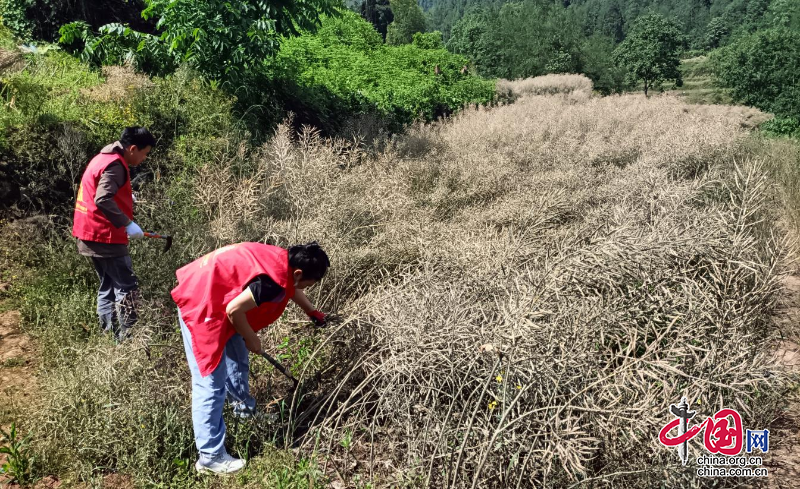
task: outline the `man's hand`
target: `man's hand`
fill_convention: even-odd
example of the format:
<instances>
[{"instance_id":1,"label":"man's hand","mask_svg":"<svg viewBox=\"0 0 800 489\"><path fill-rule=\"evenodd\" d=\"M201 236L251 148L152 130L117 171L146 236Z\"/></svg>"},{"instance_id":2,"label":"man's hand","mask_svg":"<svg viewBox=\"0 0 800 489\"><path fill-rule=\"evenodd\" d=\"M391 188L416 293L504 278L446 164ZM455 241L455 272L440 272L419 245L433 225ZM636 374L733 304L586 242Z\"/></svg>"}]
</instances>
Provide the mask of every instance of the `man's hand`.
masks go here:
<instances>
[{"instance_id":1,"label":"man's hand","mask_svg":"<svg viewBox=\"0 0 800 489\"><path fill-rule=\"evenodd\" d=\"M261 341L259 337L256 333L252 333L254 334L248 336L245 340L245 344L248 350L253 353L258 354L262 353L262 345Z\"/></svg>"},{"instance_id":2,"label":"man's hand","mask_svg":"<svg viewBox=\"0 0 800 489\"><path fill-rule=\"evenodd\" d=\"M126 231L129 238L134 239L139 239L144 237L144 234L142 230L135 222L131 221L126 227Z\"/></svg>"},{"instance_id":3,"label":"man's hand","mask_svg":"<svg viewBox=\"0 0 800 489\"><path fill-rule=\"evenodd\" d=\"M320 327L324 326L326 323L326 315L320 311L314 310L308 313L309 317L315 325L315 326Z\"/></svg>"}]
</instances>

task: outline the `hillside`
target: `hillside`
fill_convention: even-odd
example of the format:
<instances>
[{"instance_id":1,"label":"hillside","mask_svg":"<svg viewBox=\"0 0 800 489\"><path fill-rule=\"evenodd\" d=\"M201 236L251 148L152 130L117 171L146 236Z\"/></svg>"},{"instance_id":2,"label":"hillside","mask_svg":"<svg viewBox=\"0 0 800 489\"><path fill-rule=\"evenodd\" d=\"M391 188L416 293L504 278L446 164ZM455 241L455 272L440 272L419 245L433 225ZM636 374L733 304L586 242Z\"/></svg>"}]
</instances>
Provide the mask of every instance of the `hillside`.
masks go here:
<instances>
[{"instance_id":1,"label":"hillside","mask_svg":"<svg viewBox=\"0 0 800 489\"><path fill-rule=\"evenodd\" d=\"M608 479L621 486L703 484L655 435L670 418L667 407L686 395L703 417L722 407L736 407L749 428L768 428L796 379L770 357L782 337L796 337L791 325L772 322L787 272L796 221L774 218L794 206L797 176L789 171L800 153L795 145L761 139L742 126L750 112L715 106L691 106L669 96L594 96L586 78L564 75L498 85L510 105L466 110L448 121L411 126L405 134L361 148L283 123L265 145L251 146L234 132L218 132L216 144L201 148L213 156L177 171L168 165L171 154L155 154L146 166L167 171L139 188L141 226L176 235L173 251L164 254L156 243L135 243L131 252L143 290L144 311L133 340L117 346L93 329L94 273L75 252L66 218L48 217L3 223L3 273L18 273L11 294L22 310L23 328L41 349L38 400L16 420L31 437L37 475L68 481L97 482L114 474L132 478L139 485L208 486L194 471L189 382L169 291L178 266L221 245L249 239L279 244L319 240L332 258L331 274L310 294L317 305L339 316L326 330L310 330L294 309L262 334L263 343L305 381L300 394L288 397L286 381L261 359L252 360L253 391L261 408L277 416L266 424L230 422L229 451L251 459L250 467L233 482L211 482L211 486L343 485L464 487L561 486ZM102 90L107 81L94 88L119 103L138 92ZM706 480L734 487L743 479Z\"/></svg>"}]
</instances>

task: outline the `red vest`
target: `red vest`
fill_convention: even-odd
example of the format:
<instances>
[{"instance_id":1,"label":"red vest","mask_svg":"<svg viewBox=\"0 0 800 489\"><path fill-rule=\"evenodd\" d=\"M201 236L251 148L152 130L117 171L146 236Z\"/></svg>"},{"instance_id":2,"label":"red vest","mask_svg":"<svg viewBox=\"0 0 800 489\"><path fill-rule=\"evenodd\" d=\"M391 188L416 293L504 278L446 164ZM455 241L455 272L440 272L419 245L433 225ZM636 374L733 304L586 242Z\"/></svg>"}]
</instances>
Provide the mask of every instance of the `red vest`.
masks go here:
<instances>
[{"instance_id":1,"label":"red vest","mask_svg":"<svg viewBox=\"0 0 800 489\"><path fill-rule=\"evenodd\" d=\"M111 223L97 207L94 202L101 175L110 164L116 161L121 161L128 175L125 185L119 189L114 197L114 201L120 209L129 219L133 220L133 198L129 170L127 165L122 157L116 153L108 154L100 153L90 161L83 175L77 197L74 214L73 236L85 241L119 244L128 244L128 239L125 227L116 228Z\"/></svg>"},{"instance_id":2,"label":"red vest","mask_svg":"<svg viewBox=\"0 0 800 489\"><path fill-rule=\"evenodd\" d=\"M285 297L278 303L267 302L247 312L247 320L254 331L259 331L279 318L295 292L292 270L288 263L288 251L279 247L257 243L246 242L223 247L200 258L179 269L176 273L179 285L170 292L180 311L181 317L192 335L192 347L201 375L206 376L215 370L221 360L226 343L236 332L226 313L227 304L241 293L250 282L259 275L266 274L285 290Z\"/></svg>"}]
</instances>

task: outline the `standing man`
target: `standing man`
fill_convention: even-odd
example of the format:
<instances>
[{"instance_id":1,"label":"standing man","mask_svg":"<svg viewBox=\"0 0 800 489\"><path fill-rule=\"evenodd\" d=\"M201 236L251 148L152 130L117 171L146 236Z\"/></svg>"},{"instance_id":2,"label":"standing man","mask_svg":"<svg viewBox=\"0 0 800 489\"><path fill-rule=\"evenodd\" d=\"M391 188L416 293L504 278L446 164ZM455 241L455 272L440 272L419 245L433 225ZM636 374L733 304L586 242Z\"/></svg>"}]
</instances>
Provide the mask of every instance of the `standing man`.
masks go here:
<instances>
[{"instance_id":1,"label":"standing man","mask_svg":"<svg viewBox=\"0 0 800 489\"><path fill-rule=\"evenodd\" d=\"M133 195L129 168L140 166L156 143L155 139L145 127L126 127L118 141L103 148L100 153L91 160L83 174L75 205L73 235L77 238L78 252L91 260L100 280L97 308L100 324L103 331L113 333L116 340L123 341L136 321L136 301L138 293L137 279L133 271L127 240L143 238L143 231L133 220Z\"/></svg>"},{"instance_id":2,"label":"standing man","mask_svg":"<svg viewBox=\"0 0 800 489\"><path fill-rule=\"evenodd\" d=\"M243 418L255 414L256 401L249 393L249 351L258 354L263 350L257 332L277 320L291 300L301 307L317 325L325 324L325 315L313 307L302 290L323 278L330 264L328 257L316 242L285 248L257 243L242 243L225 246L190 263L176 272L178 284L171 294L178 307L178 316L186 354L192 377L192 419L199 459L194 466L199 473L233 473L244 467L246 461L230 456L224 446L226 428L222 416L226 396L234 408L234 414Z\"/></svg>"}]
</instances>

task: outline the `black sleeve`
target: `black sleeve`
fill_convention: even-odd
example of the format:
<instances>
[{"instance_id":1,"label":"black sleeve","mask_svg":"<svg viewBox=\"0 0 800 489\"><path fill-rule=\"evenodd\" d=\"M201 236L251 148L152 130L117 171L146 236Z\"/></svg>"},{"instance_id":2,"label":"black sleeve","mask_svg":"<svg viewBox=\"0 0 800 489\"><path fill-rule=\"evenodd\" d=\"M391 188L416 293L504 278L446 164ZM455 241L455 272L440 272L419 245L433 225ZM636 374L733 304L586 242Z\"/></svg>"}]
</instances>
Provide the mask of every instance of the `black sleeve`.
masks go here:
<instances>
[{"instance_id":1,"label":"black sleeve","mask_svg":"<svg viewBox=\"0 0 800 489\"><path fill-rule=\"evenodd\" d=\"M267 275L259 275L249 283L247 288L251 291L252 296L257 306L259 306L266 302L275 302L281 300L285 293L284 289L276 283Z\"/></svg>"}]
</instances>

